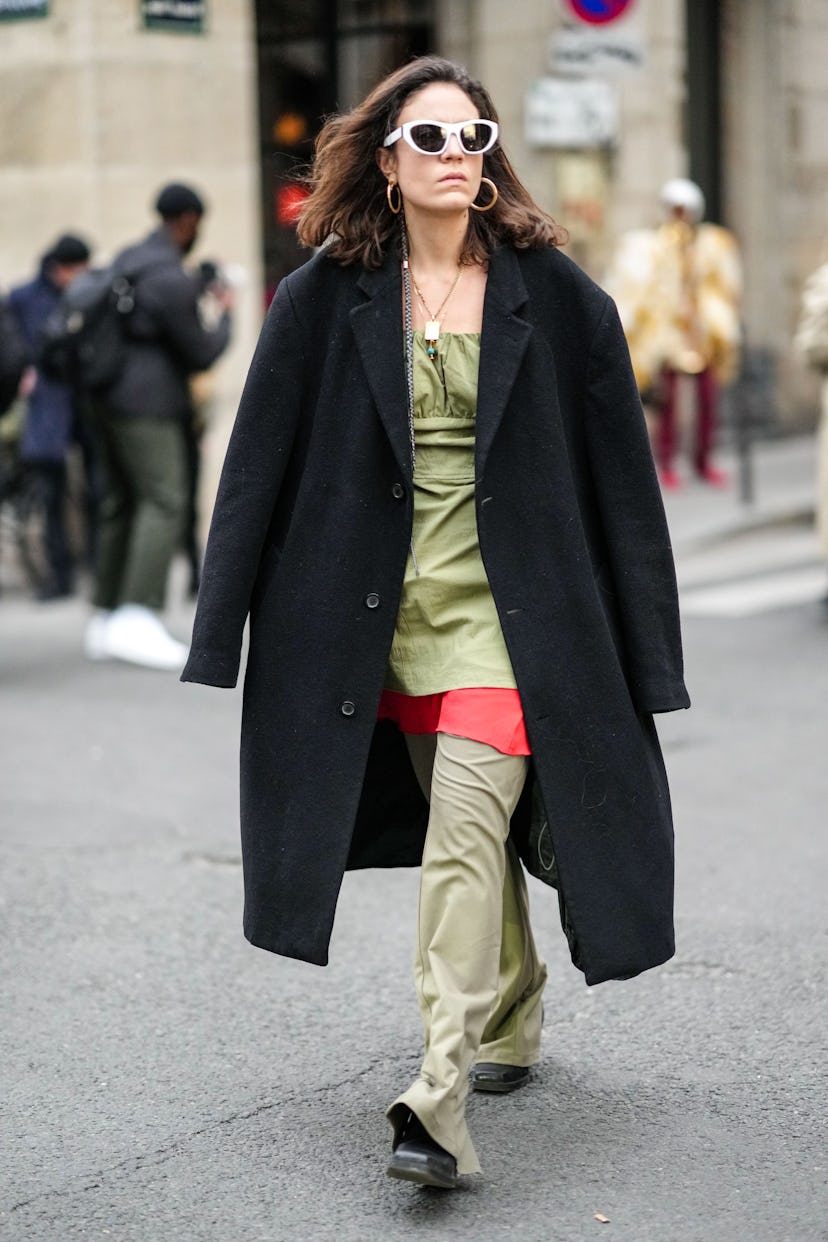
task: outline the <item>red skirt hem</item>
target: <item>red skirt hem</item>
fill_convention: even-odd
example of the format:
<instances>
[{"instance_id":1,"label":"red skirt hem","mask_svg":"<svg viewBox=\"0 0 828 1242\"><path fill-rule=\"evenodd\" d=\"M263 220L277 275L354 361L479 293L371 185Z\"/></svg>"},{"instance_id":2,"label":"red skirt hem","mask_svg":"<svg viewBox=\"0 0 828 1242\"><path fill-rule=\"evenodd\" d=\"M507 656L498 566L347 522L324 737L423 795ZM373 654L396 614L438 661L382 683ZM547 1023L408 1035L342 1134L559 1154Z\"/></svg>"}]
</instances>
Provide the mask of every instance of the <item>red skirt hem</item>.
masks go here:
<instances>
[{"instance_id":1,"label":"red skirt hem","mask_svg":"<svg viewBox=\"0 0 828 1242\"><path fill-rule=\"evenodd\" d=\"M424 695L409 695L390 690L382 691L377 718L392 720L403 732L417 734L444 732L484 743L505 754L527 756L531 754L520 698L516 688L464 688Z\"/></svg>"}]
</instances>

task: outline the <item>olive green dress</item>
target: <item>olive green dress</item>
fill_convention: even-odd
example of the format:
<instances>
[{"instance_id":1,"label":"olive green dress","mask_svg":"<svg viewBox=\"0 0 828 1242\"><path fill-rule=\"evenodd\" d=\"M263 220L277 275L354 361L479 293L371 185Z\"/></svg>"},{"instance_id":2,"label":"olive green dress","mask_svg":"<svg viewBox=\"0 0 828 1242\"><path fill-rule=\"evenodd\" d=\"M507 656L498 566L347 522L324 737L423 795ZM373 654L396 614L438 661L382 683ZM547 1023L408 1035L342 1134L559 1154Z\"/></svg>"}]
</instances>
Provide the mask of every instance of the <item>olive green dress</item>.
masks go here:
<instances>
[{"instance_id":1,"label":"olive green dress","mask_svg":"<svg viewBox=\"0 0 828 1242\"><path fill-rule=\"evenodd\" d=\"M440 334L437 359L428 358L422 331L414 332L414 427L415 445L413 553L409 556L385 688L408 695L428 695L468 687L515 688L515 680L479 548L475 507L475 429L481 335L474 333Z\"/></svg>"}]
</instances>

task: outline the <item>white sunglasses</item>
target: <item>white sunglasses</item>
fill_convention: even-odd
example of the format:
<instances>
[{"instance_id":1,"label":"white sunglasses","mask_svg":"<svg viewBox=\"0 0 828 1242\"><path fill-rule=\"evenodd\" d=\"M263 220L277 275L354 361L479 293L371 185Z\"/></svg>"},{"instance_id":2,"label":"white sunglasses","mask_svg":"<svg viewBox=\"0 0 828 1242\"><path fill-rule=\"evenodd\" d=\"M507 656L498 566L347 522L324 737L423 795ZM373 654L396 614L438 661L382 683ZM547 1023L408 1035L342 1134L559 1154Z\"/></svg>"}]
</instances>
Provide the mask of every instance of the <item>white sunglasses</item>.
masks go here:
<instances>
[{"instance_id":1,"label":"white sunglasses","mask_svg":"<svg viewBox=\"0 0 828 1242\"><path fill-rule=\"evenodd\" d=\"M425 154L440 155L446 151L451 137L456 136L463 151L468 154L482 154L491 149L497 140L499 128L496 122L484 118L456 123L446 123L428 120L412 121L404 123L385 138L383 145L388 148L402 137L415 151Z\"/></svg>"}]
</instances>

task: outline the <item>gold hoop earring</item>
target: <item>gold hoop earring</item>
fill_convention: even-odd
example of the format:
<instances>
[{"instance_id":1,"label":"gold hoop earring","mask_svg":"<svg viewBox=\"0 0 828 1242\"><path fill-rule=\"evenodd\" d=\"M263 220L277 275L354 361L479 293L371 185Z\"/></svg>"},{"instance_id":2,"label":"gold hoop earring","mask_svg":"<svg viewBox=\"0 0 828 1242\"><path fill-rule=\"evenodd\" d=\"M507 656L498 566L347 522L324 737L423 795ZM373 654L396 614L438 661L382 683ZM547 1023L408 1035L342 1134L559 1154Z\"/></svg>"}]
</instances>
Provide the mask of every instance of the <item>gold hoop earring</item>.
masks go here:
<instances>
[{"instance_id":1,"label":"gold hoop earring","mask_svg":"<svg viewBox=\"0 0 828 1242\"><path fill-rule=\"evenodd\" d=\"M390 180L387 182L386 195L388 206L393 214L399 214L402 208L402 195L397 182ZM396 206L393 198L394 189L397 193Z\"/></svg>"},{"instance_id":2,"label":"gold hoop earring","mask_svg":"<svg viewBox=\"0 0 828 1242\"><path fill-rule=\"evenodd\" d=\"M499 197L498 190L495 184L490 178L481 177L481 184L485 183L491 190L492 196L489 202L484 206L480 206L474 203L469 204L472 209L479 212L488 212L493 208Z\"/></svg>"}]
</instances>

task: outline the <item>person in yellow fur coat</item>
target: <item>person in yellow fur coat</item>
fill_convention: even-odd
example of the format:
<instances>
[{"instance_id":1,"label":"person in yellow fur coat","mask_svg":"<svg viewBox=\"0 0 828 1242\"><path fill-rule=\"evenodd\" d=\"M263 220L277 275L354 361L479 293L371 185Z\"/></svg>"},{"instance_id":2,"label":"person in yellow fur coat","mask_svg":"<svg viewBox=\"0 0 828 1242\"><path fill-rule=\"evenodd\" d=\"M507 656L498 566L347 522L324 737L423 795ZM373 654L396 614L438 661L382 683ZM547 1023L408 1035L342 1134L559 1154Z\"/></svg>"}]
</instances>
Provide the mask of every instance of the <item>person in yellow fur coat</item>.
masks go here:
<instances>
[{"instance_id":1,"label":"person in yellow fur coat","mask_svg":"<svg viewBox=\"0 0 828 1242\"><path fill-rule=\"evenodd\" d=\"M727 483L727 476L712 464L719 390L735 378L740 362L742 273L739 249L733 234L721 226L702 222L705 204L701 189L693 182L679 177L666 182L659 195L667 217L658 228L635 230L623 236L605 283L618 305L640 391L651 398L658 416L654 437L655 457L663 487L678 488L682 481L674 466L679 440L677 401L680 375L693 377L695 401L695 440L692 463L699 478L718 487Z\"/></svg>"},{"instance_id":2,"label":"person in yellow fur coat","mask_svg":"<svg viewBox=\"0 0 828 1242\"><path fill-rule=\"evenodd\" d=\"M817 432L817 485L816 522L817 534L822 552L828 559L828 262L824 262L807 280L803 291L800 315L794 342L797 352L807 364L817 371L821 378L821 412Z\"/></svg>"}]
</instances>

